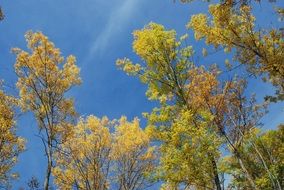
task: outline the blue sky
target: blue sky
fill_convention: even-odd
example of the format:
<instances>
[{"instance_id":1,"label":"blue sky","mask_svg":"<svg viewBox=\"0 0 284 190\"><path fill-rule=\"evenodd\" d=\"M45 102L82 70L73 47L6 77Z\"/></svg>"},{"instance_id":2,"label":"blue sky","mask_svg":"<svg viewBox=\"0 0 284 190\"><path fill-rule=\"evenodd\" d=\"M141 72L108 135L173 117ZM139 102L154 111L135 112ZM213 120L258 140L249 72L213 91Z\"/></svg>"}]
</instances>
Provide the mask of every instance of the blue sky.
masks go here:
<instances>
[{"instance_id":1,"label":"blue sky","mask_svg":"<svg viewBox=\"0 0 284 190\"><path fill-rule=\"evenodd\" d=\"M175 3L171 0L70 0L7 0L0 2L6 16L4 21L0 23L0 78L4 79L7 86L13 86L17 79L13 69L15 57L9 50L13 47L18 47L26 49L24 35L27 30L41 31L50 38L61 51L64 56L72 54L76 56L78 65L81 69L82 85L72 89L67 95L75 98L77 111L84 116L92 114L100 117L106 115L110 118L118 118L122 115L126 115L130 119L136 116L141 117L141 113L150 111L155 104L148 101L145 95L146 86L140 83L138 79L127 76L115 67L115 60L119 58L128 57L135 61L139 61L138 57L132 51L132 31L141 28L151 21L165 25L169 29L174 29L181 35L187 32L185 26L191 15L201 12L206 12L208 4L197 2L187 5ZM21 177L19 181L14 183L14 190L25 183L33 175L38 177L42 183L46 164L41 141L35 135L37 131L37 125L31 113L27 113L19 117L18 123L18 134L28 139L27 150L20 157L19 162L15 169L20 172ZM279 122L284 122L283 103L281 104L273 104L270 108L270 113L264 118L265 128L275 128ZM260 101L264 94L272 93L272 87L259 81L251 78L248 93L256 92ZM257 7L256 13L262 22L257 23L261 25L270 24L270 20L276 21L275 16L265 3ZM226 57L221 51L206 58L195 58L202 64L218 63L223 64ZM190 31L190 42L199 53L202 48L203 42L195 42ZM18 94L15 89L6 86L6 90L12 94ZM275 27L280 25L277 21Z\"/></svg>"}]
</instances>

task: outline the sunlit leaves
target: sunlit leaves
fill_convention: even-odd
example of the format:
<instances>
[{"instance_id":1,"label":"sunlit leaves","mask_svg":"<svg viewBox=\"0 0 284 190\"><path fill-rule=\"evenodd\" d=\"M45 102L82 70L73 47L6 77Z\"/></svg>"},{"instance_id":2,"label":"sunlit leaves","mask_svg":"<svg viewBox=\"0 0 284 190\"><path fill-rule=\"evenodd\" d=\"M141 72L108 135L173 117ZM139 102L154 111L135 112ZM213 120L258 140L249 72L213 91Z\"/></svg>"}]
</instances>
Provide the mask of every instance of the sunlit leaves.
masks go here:
<instances>
[{"instance_id":1,"label":"sunlit leaves","mask_svg":"<svg viewBox=\"0 0 284 190\"><path fill-rule=\"evenodd\" d=\"M36 119L47 117L52 111L57 113L61 112L68 115L68 114L73 115L75 114L73 109L71 100L63 98L64 93L70 89L74 85L80 84L79 71L78 67L75 65L76 61L75 56L69 56L63 66L64 57L62 57L59 49L55 48L54 44L48 40L48 38L39 32L34 33L30 32L27 32L26 37L30 53L19 49L15 47L13 50L17 56L15 67L15 70L19 78L16 86L19 88L21 99L21 105L24 110L29 110L34 111L38 118ZM44 127L40 125L39 127Z\"/></svg>"},{"instance_id":2,"label":"sunlit leaves","mask_svg":"<svg viewBox=\"0 0 284 190\"><path fill-rule=\"evenodd\" d=\"M241 6L239 11L237 11L227 4L218 4L214 5L210 5L209 8L210 17L204 14L193 15L187 27L193 29L196 40L199 40L204 38L207 44L214 45L216 48L222 46L225 52L231 52L232 48L236 49L235 58L241 63L247 65L248 71L257 75L262 74L266 74L268 79L273 85L277 87L276 94L279 100L283 99L284 61L284 49L283 34L279 29L275 28L267 30L258 30L255 26L255 17L252 15L250 6L246 5ZM278 100L275 98L271 100Z\"/></svg>"},{"instance_id":3,"label":"sunlit leaves","mask_svg":"<svg viewBox=\"0 0 284 190\"><path fill-rule=\"evenodd\" d=\"M22 138L16 135L16 129L15 127L16 123L14 119L14 112L13 108L17 103L15 99L11 97L6 95L1 89L0 92L0 188L4 188L8 186L10 182L10 180L18 178L18 174L12 172L12 167L17 163L19 154L24 151L25 147L25 140Z\"/></svg>"},{"instance_id":4,"label":"sunlit leaves","mask_svg":"<svg viewBox=\"0 0 284 190\"><path fill-rule=\"evenodd\" d=\"M192 46L186 46L182 47L182 43L187 39L187 35L182 36L179 41L176 36L176 32L173 30L167 30L161 25L154 23L150 23L141 30L138 30L133 33L134 36L133 49L143 60L145 64L134 64L128 59L121 59L117 60L117 65L127 73L133 75L138 75L143 83L147 83L149 88L148 87L147 96L152 100L159 100L162 102L173 100L173 92L179 94L174 98L180 99L184 99L182 89L182 85L186 82L188 74L187 71L192 65L190 58L193 54Z\"/></svg>"},{"instance_id":5,"label":"sunlit leaves","mask_svg":"<svg viewBox=\"0 0 284 190\"><path fill-rule=\"evenodd\" d=\"M108 189L109 185L108 177L110 164L110 154L112 141L110 131L110 121L106 117L101 119L90 115L86 120L80 119L79 123L74 128L71 135L66 140L60 147L55 156L57 165L53 170L53 174L55 177L55 182L60 189L71 189L73 185L78 189Z\"/></svg>"},{"instance_id":6,"label":"sunlit leaves","mask_svg":"<svg viewBox=\"0 0 284 190\"><path fill-rule=\"evenodd\" d=\"M77 189L99 189L97 190L109 189L113 186L118 186L119 189L142 189L150 184L149 180L149 176L154 168L156 158L154 148L150 146L150 139L148 135L144 130L140 128L139 121L136 117L132 122L127 121L127 117L122 117L117 121L115 120L111 121L105 117L101 119L94 116L90 116L85 119L80 119L79 123L74 128L72 133L69 137L59 148L59 150L56 154L56 159L57 167L54 168L53 173L55 177L55 182L60 189L70 189L74 187Z\"/></svg>"},{"instance_id":7,"label":"sunlit leaves","mask_svg":"<svg viewBox=\"0 0 284 190\"><path fill-rule=\"evenodd\" d=\"M22 50L18 48L14 48L13 51L17 56L15 66L15 71L18 76L17 87L19 89L20 101L20 105L23 111L32 111L34 114L37 121L40 132L44 132L44 135L40 136L44 144L48 164L47 165L47 171L44 186L45 190L49 189L49 178L51 174L51 171L54 149L59 142L65 140L69 134L72 126L72 121L76 115L76 114L73 104L73 99L67 98L66 99L65 94L72 86L80 84L81 80L79 76L79 69L76 65L76 60L74 56L67 57L65 61L60 52L48 38L40 32L34 32L29 31L25 35L29 52Z\"/></svg>"},{"instance_id":8,"label":"sunlit leaves","mask_svg":"<svg viewBox=\"0 0 284 190\"><path fill-rule=\"evenodd\" d=\"M75 111L73 107L73 100L64 97L64 93L68 91L72 86L80 84L81 80L79 76L79 69L76 65L76 60L74 56L69 56L63 65L64 59L61 55L60 50L56 48L53 43L49 41L47 37L40 32L32 33L34 32L27 32L26 37L27 45L31 52L29 52L16 48L12 49L17 56L17 59L15 65L15 70L18 76L17 86L19 90L21 99L21 106L23 110L28 110L33 111L39 124L39 129L47 128L51 136L55 136L57 132L62 131L62 128L66 121L66 118L75 116Z\"/></svg>"},{"instance_id":9,"label":"sunlit leaves","mask_svg":"<svg viewBox=\"0 0 284 190\"><path fill-rule=\"evenodd\" d=\"M283 127L284 126L280 125L277 130L270 130L262 133L258 130L254 129L249 133L244 136L244 141L242 145L239 149L244 158L244 163L250 171L256 183L258 189L281 189L283 186L283 157L284 159L283 150ZM232 180L230 184L231 187L238 188L249 186L248 182L245 178L243 173L240 169L236 159L233 157L229 156L224 159L224 164L226 172L232 175Z\"/></svg>"},{"instance_id":10,"label":"sunlit leaves","mask_svg":"<svg viewBox=\"0 0 284 190\"><path fill-rule=\"evenodd\" d=\"M218 148L220 146L221 142L213 128L210 129L208 126L212 119L211 114L202 113L203 117L206 118L203 122L195 123L193 115L190 111L183 110L175 120L170 128L160 131L161 134L158 139L163 142L160 148L161 150L161 158L160 165L158 168L158 176L173 186L178 187L182 185L202 188L203 187L214 188L212 180L213 177L212 158L218 159L220 155Z\"/></svg>"}]
</instances>

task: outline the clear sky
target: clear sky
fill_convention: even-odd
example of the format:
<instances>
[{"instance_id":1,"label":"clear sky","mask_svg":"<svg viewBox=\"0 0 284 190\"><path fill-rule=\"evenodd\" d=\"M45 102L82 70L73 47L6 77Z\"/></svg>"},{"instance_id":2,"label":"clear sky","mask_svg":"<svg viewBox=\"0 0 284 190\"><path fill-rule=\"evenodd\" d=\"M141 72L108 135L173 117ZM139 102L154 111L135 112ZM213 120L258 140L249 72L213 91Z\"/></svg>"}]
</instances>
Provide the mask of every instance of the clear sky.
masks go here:
<instances>
[{"instance_id":1,"label":"clear sky","mask_svg":"<svg viewBox=\"0 0 284 190\"><path fill-rule=\"evenodd\" d=\"M84 116L92 114L100 117L106 115L112 119L125 115L130 119L136 116L141 117L142 112L149 112L156 103L149 102L145 96L146 86L140 83L138 79L130 77L115 67L115 60L119 58L128 57L135 61L139 61L138 57L132 51L132 31L141 28L151 21L165 25L169 29L175 29L179 35L189 32L189 41L194 47L197 53L196 60L199 64L217 63L222 65L227 57L221 52L215 54L206 58L199 57L203 43L194 40L191 32L187 31L185 26L192 14L206 12L208 4L197 2L186 5L175 3L171 0L8 0L0 2L6 16L5 20L0 23L0 78L4 79L7 91L16 95L17 91L13 87L17 79L13 67L16 58L9 50L13 47L19 47L26 50L24 35L27 30L42 31L59 48L64 56L72 54L76 56L78 65L81 69L82 85L71 90L67 95L75 98L77 112ZM42 183L45 172L45 159L41 142L36 136L37 132L37 125L31 113L25 113L19 117L17 122L18 134L27 139L27 150L20 157L19 162L15 168L20 173L21 177L19 181L14 183L15 190L33 176L37 176ZM284 121L283 104L275 104L270 107L270 112L264 119L265 128L275 128L277 124ZM267 9L267 4L257 5L256 14L260 19L259 25L280 26L271 9ZM265 94L273 93L270 86L251 78L248 93L256 92L260 101ZM277 21L272 25L270 20ZM143 128L146 122L142 122Z\"/></svg>"}]
</instances>

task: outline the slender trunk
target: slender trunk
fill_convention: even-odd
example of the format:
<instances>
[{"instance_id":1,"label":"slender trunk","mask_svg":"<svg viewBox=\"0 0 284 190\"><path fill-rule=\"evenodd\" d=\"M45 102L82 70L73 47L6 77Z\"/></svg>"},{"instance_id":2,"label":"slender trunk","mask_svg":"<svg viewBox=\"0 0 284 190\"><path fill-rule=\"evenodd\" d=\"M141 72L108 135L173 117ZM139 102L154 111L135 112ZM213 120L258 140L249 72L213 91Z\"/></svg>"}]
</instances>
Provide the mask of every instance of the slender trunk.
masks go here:
<instances>
[{"instance_id":1,"label":"slender trunk","mask_svg":"<svg viewBox=\"0 0 284 190\"><path fill-rule=\"evenodd\" d=\"M275 189L282 190L279 180L271 173L267 165L265 160L262 155L258 149L256 143L255 145L253 141L252 144L261 161L265 169L268 174L272 184ZM274 179L276 180L277 185L275 184Z\"/></svg>"},{"instance_id":2,"label":"slender trunk","mask_svg":"<svg viewBox=\"0 0 284 190\"><path fill-rule=\"evenodd\" d=\"M51 142L48 141L47 150L46 148L47 162L47 166L45 179L44 184L44 190L49 190L49 186L51 173L52 167L52 151Z\"/></svg>"},{"instance_id":3,"label":"slender trunk","mask_svg":"<svg viewBox=\"0 0 284 190\"><path fill-rule=\"evenodd\" d=\"M250 184L253 188L253 189L257 189L256 185L255 185L254 181L246 168L243 162L241 155L240 155L239 151L231 141L227 135L223 130L220 130L221 134L224 136L229 145L232 149L232 153L237 159L240 165L248 180ZM220 129L220 127L218 128Z\"/></svg>"},{"instance_id":4,"label":"slender trunk","mask_svg":"<svg viewBox=\"0 0 284 190\"><path fill-rule=\"evenodd\" d=\"M212 166L213 167L214 181L216 186L216 190L222 190L221 185L220 179L219 178L217 165L215 160L213 156L211 155L209 155L211 160Z\"/></svg>"},{"instance_id":5,"label":"slender trunk","mask_svg":"<svg viewBox=\"0 0 284 190\"><path fill-rule=\"evenodd\" d=\"M265 169L269 176L271 182L275 190L276 189L282 190L279 180L276 178L274 176L270 171L266 163L266 162L261 153L257 147L257 146L254 142L250 141L250 142L255 150L261 161ZM244 137L244 136L243 132L239 129L240 134ZM276 185L274 181L275 178L277 184L277 188Z\"/></svg>"},{"instance_id":6,"label":"slender trunk","mask_svg":"<svg viewBox=\"0 0 284 190\"><path fill-rule=\"evenodd\" d=\"M248 180L250 184L253 188L253 189L257 189L256 184L255 184L253 179L250 174L246 168L244 164L241 156L238 150L229 139L225 134L225 136L226 138L233 150L233 154L237 159L240 165Z\"/></svg>"},{"instance_id":7,"label":"slender trunk","mask_svg":"<svg viewBox=\"0 0 284 190\"><path fill-rule=\"evenodd\" d=\"M238 153L235 154L242 169L245 173L248 180L250 184L253 188L253 189L257 189L256 185L255 185L254 181L244 165L244 164Z\"/></svg>"}]
</instances>

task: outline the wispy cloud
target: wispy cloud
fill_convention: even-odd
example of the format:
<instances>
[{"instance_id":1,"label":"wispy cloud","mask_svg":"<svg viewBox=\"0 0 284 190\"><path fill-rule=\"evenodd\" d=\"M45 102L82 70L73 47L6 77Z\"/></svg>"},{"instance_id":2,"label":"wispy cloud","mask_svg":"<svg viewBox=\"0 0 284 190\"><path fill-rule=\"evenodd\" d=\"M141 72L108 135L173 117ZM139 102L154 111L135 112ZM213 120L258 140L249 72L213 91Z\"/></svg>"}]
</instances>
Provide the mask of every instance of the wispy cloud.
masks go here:
<instances>
[{"instance_id":1,"label":"wispy cloud","mask_svg":"<svg viewBox=\"0 0 284 190\"><path fill-rule=\"evenodd\" d=\"M135 11L138 7L141 0L124 0L124 2L110 14L106 25L95 39L91 46L88 57L89 59L95 54L99 53L99 54L104 52L104 51L110 43L110 42L113 38L117 32L121 31L124 26L125 28L125 26L131 17L131 16Z\"/></svg>"}]
</instances>

